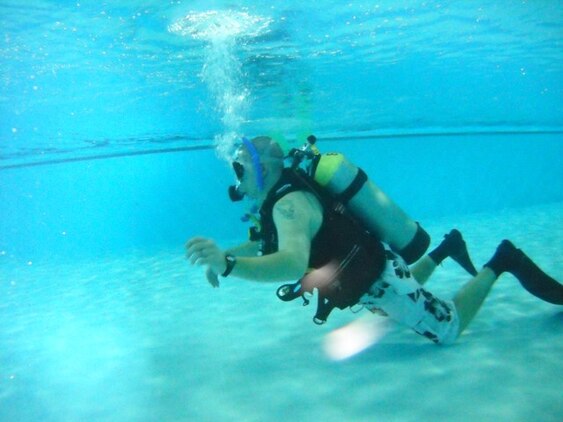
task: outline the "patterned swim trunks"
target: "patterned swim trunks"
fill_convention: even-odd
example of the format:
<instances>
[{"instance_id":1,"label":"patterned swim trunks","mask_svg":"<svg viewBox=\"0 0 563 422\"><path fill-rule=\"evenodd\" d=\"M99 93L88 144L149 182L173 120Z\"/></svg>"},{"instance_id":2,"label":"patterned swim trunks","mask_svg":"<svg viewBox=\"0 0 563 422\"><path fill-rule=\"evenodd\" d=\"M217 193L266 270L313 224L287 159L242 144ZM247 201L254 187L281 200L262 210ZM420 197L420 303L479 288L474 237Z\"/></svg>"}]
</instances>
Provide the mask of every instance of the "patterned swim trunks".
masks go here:
<instances>
[{"instance_id":1,"label":"patterned swim trunks","mask_svg":"<svg viewBox=\"0 0 563 422\"><path fill-rule=\"evenodd\" d=\"M385 245L387 261L383 272L370 288L368 292L361 297L359 303L374 313L383 313L399 323L409 326L417 333L426 337L436 343L445 344L452 344L458 336L459 328L459 317L453 301L441 300L425 289L413 278L407 265L402 258L393 252L388 245Z\"/></svg>"}]
</instances>

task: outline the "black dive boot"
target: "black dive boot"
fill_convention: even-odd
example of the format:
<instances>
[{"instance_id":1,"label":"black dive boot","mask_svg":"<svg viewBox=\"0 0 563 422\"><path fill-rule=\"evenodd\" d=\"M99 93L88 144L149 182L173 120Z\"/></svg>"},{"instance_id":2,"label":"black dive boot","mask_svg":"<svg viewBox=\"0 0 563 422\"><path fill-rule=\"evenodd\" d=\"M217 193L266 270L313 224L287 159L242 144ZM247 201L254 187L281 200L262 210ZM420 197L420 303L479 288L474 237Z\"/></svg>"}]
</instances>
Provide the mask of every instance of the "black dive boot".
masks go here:
<instances>
[{"instance_id":1,"label":"black dive boot","mask_svg":"<svg viewBox=\"0 0 563 422\"><path fill-rule=\"evenodd\" d=\"M450 233L445 235L443 240L438 247L428 254L437 265L438 265L448 256L454 260L471 275L473 276L477 275L477 271L472 262L469 256L466 245L461 234L457 229L453 229Z\"/></svg>"},{"instance_id":2,"label":"black dive boot","mask_svg":"<svg viewBox=\"0 0 563 422\"><path fill-rule=\"evenodd\" d=\"M563 285L545 273L527 256L519 249L517 249L509 240L503 240L497 249L493 257L484 266L490 268L498 276L504 272L509 272L515 276L526 290L535 296L543 300L554 304L563 305Z\"/></svg>"}]
</instances>

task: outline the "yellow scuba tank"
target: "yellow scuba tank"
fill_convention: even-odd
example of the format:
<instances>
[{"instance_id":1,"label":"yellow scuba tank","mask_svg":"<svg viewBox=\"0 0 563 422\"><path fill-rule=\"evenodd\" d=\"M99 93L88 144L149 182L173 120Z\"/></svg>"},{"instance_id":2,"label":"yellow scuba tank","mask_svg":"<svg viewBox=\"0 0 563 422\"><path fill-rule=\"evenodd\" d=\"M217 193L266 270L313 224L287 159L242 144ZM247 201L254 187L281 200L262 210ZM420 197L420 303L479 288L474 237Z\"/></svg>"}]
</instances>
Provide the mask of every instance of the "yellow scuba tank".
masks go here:
<instances>
[{"instance_id":1,"label":"yellow scuba tank","mask_svg":"<svg viewBox=\"0 0 563 422\"><path fill-rule=\"evenodd\" d=\"M410 217L379 188L373 181L369 180L364 171L353 164L341 153L331 153L321 154L315 145L316 138L312 135L307 139L308 143L301 150L303 155L294 166L302 164L304 158L307 158L304 170L319 184L326 189L336 198L345 205L350 212L364 225L366 229L376 235L384 242L390 245L392 249L403 257L408 264L414 262L422 256L430 244L430 237L424 229Z\"/></svg>"}]
</instances>

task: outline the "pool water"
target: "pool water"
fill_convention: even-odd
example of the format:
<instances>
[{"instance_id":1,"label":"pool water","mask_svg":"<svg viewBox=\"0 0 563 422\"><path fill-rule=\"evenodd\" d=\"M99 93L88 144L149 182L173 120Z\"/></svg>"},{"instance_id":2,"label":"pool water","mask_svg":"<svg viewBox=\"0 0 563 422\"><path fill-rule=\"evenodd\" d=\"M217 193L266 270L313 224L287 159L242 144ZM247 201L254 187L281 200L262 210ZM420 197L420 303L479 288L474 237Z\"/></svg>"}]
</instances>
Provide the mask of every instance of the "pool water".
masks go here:
<instances>
[{"instance_id":1,"label":"pool water","mask_svg":"<svg viewBox=\"0 0 563 422\"><path fill-rule=\"evenodd\" d=\"M297 147L313 132L322 152L342 151L431 234L433 246L454 226L462 231L477 268L486 263L502 239L509 238L555 279L563 280L563 71L561 53L563 10L557 1L505 3L417 1L284 2L168 1L93 2L36 0L23 3L0 1L1 28L0 125L0 421L422 421L560 421L563 414L562 394L563 310L529 295L509 273L500 278L473 322L454 346L440 347L382 317L360 309L333 312L325 326L313 325L314 304L284 303L275 298L276 283L259 284L228 277L217 290L207 284L203 270L184 260L184 241L197 234L212 237L225 249L246 238L248 225L239 220L251 204L231 204L225 191L234 178L227 159L237 137L269 134ZM467 280L467 275L451 260L443 262L427 286L441 297L450 298ZM342 354L359 338L344 335L361 330L365 343L344 359Z\"/></svg>"}]
</instances>

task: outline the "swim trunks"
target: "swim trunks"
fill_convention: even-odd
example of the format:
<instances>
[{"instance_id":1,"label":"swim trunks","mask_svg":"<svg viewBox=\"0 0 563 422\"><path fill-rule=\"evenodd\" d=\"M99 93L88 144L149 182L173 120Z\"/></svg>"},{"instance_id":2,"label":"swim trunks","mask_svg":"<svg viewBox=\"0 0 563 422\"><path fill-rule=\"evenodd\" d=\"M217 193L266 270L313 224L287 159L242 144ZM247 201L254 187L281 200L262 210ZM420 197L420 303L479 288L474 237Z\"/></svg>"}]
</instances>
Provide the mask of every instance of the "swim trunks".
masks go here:
<instances>
[{"instance_id":1,"label":"swim trunks","mask_svg":"<svg viewBox=\"0 0 563 422\"><path fill-rule=\"evenodd\" d=\"M439 299L430 292L422 287L412 276L406 263L400 256L393 252L389 246L385 244L386 262L384 271L365 294L361 297L359 303L374 313L380 313L388 316L399 323L409 326L417 333L426 337L436 343L445 344L452 344L458 336L459 328L459 317L453 301L447 301Z\"/></svg>"}]
</instances>

